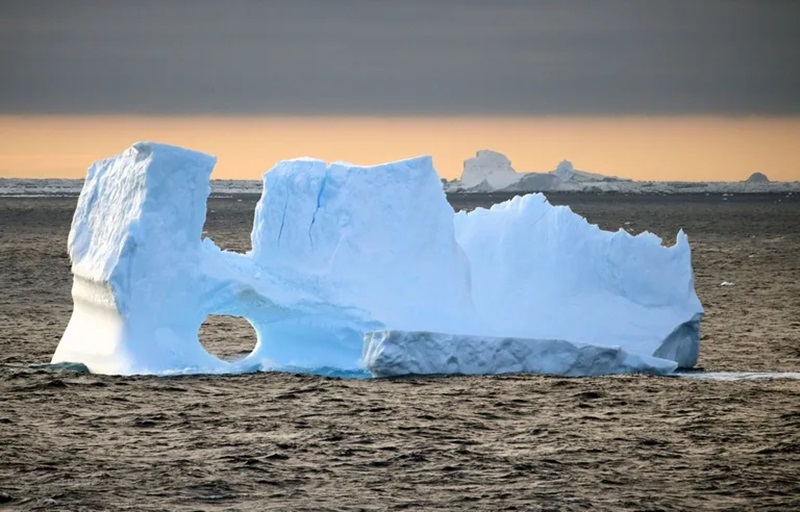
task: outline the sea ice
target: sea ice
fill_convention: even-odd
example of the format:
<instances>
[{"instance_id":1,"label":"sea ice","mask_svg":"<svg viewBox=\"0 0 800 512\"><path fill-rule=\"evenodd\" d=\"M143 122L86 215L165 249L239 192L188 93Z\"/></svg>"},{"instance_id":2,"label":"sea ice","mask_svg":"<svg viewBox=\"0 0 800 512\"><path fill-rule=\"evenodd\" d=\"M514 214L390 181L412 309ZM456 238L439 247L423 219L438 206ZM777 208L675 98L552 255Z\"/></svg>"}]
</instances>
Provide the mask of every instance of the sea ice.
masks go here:
<instances>
[{"instance_id":1,"label":"sea ice","mask_svg":"<svg viewBox=\"0 0 800 512\"><path fill-rule=\"evenodd\" d=\"M550 206L541 195L526 196L492 208L453 215L429 156L369 167L304 158L280 162L264 176L263 193L256 209L250 253L224 252L202 234L214 157L162 144L138 143L120 155L91 166L79 198L68 243L74 277L72 316L52 361L83 363L93 372L117 374L248 371L273 368L366 367L378 375L431 372L487 373L530 371L575 375L626 372L666 372L676 366L691 367L696 361L702 308L694 292L688 242L681 232L675 247L663 247L655 235L603 232L566 208ZM256 330L257 341L252 353L237 363L224 362L205 351L197 338L200 325L211 313L245 317ZM421 336L419 331L447 333ZM368 333L387 330L386 337Z\"/></svg>"}]
</instances>

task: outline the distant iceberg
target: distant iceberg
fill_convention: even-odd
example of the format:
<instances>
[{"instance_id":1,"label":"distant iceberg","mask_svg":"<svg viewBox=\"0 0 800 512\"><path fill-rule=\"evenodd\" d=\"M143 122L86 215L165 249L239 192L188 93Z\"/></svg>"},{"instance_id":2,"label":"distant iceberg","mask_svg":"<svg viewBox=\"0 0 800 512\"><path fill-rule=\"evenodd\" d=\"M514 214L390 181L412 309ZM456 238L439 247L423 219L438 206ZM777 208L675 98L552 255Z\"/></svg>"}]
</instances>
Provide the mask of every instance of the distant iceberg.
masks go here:
<instances>
[{"instance_id":1,"label":"distant iceberg","mask_svg":"<svg viewBox=\"0 0 800 512\"><path fill-rule=\"evenodd\" d=\"M553 171L545 172L518 172L511 166L511 162L504 154L490 150L479 150L474 157L465 160L461 178L447 183L448 192L460 192L473 193L477 192L556 191L585 191L591 184L601 182L630 183L630 180L596 174L575 169L570 161L562 160Z\"/></svg>"},{"instance_id":2,"label":"distant iceberg","mask_svg":"<svg viewBox=\"0 0 800 512\"><path fill-rule=\"evenodd\" d=\"M800 182L772 182L764 174L757 172L751 175L747 180L735 182L638 181L579 170L569 160L562 160L553 171L541 172L519 172L512 167L511 162L504 154L494 151L485 149L477 152L475 156L464 161L462 176L458 179L446 181L444 186L447 193L494 193L569 192L647 194L702 193L712 194L727 193L793 193L800 192Z\"/></svg>"},{"instance_id":3,"label":"distant iceberg","mask_svg":"<svg viewBox=\"0 0 800 512\"><path fill-rule=\"evenodd\" d=\"M518 182L523 176L514 170L509 159L504 154L489 150L481 150L476 153L476 156L465 161L461 180L462 185L465 189L474 190L491 191L504 189Z\"/></svg>"},{"instance_id":4,"label":"distant iceberg","mask_svg":"<svg viewBox=\"0 0 800 512\"><path fill-rule=\"evenodd\" d=\"M540 372L570 375L629 372L664 373L696 364L699 347L699 324L703 311L694 290L689 244L681 232L673 247L664 247L654 234L606 233L565 207L552 207L541 194L520 197L487 210L455 213L447 202L430 156L368 167L303 158L280 162L265 175L251 236L253 249L245 254L220 250L212 240L202 237L213 157L173 146L138 142L119 156L95 163L89 170L78 201L68 242L73 274L74 313L51 361L82 363L92 372L114 374L222 373L281 368L367 368L375 374ZM225 362L208 353L199 342L198 329L211 313L247 318L258 334L254 350L239 362Z\"/></svg>"}]
</instances>

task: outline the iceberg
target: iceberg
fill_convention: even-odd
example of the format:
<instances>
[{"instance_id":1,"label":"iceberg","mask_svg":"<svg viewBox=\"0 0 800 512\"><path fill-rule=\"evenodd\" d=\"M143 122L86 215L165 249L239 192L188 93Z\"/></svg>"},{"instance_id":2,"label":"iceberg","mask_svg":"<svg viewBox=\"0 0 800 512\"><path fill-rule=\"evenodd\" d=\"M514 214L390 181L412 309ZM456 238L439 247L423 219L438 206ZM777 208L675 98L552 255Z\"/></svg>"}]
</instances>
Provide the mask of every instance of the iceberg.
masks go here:
<instances>
[{"instance_id":1,"label":"iceberg","mask_svg":"<svg viewBox=\"0 0 800 512\"><path fill-rule=\"evenodd\" d=\"M211 239L202 237L214 157L177 147L153 143L137 143L120 155L91 165L80 194L68 240L73 276L73 314L51 361L81 363L94 373L125 374L223 373L288 368L366 368L378 377L411 373L499 373L515 371L581 375L627 372L665 373L695 364L699 348L699 324L703 311L694 291L689 244L682 232L673 247L664 247L654 234L606 233L566 208L551 206L541 194L519 197L490 209L454 213L429 156L368 167L303 158L281 161L265 174L251 234L252 250L243 254L221 250ZM208 314L243 316L254 328L257 340L252 352L237 362L223 361L205 351L197 334Z\"/></svg>"},{"instance_id":2,"label":"iceberg","mask_svg":"<svg viewBox=\"0 0 800 512\"><path fill-rule=\"evenodd\" d=\"M518 172L511 166L511 162L503 153L485 149L477 152L475 157L465 160L461 178L446 183L447 191L453 193L510 192L554 191L584 191L598 189L615 190L615 187L629 187L633 181L575 169L570 161L562 160L553 171L545 172Z\"/></svg>"}]
</instances>

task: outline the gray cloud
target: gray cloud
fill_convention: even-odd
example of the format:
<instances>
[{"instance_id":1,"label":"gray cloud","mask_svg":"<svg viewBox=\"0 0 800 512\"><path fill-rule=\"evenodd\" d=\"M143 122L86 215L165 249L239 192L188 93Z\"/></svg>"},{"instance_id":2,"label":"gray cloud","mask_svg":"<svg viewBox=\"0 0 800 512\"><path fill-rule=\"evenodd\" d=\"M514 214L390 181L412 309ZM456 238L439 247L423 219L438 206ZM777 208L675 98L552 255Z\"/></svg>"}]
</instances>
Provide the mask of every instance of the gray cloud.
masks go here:
<instances>
[{"instance_id":1,"label":"gray cloud","mask_svg":"<svg viewBox=\"0 0 800 512\"><path fill-rule=\"evenodd\" d=\"M248 1L21 1L0 3L0 113L233 113L384 114L750 114L793 115L800 113L800 1L568 1L564 2L439 0L349 1L326 0Z\"/></svg>"}]
</instances>

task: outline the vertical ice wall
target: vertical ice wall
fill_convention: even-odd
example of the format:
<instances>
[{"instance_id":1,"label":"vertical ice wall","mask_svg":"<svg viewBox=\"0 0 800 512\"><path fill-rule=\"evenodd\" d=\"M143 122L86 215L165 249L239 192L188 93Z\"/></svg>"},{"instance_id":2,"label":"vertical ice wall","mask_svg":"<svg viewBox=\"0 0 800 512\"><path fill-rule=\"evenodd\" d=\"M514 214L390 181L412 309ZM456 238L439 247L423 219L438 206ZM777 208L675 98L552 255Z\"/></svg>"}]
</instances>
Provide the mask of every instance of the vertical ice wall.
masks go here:
<instances>
[{"instance_id":1,"label":"vertical ice wall","mask_svg":"<svg viewBox=\"0 0 800 512\"><path fill-rule=\"evenodd\" d=\"M86 363L92 371L107 373L147 372L190 365L208 365L210 356L197 344L186 343L186 339L196 338L199 325L205 319L202 303L204 281L198 275L201 259L201 234L205 218L210 174L216 159L204 154L164 145L137 143L117 157L98 162L90 168L75 212L68 242L68 251L72 261L74 311L53 358L54 362L69 361Z\"/></svg>"},{"instance_id":2,"label":"vertical ice wall","mask_svg":"<svg viewBox=\"0 0 800 512\"><path fill-rule=\"evenodd\" d=\"M325 291L327 301L364 310L381 326L397 329L425 328L467 333L474 329L467 258L456 242L453 227L453 211L447 201L429 156L368 167L339 163L327 164L315 159L299 159L280 162L264 176L264 191L256 209L252 238L255 265L290 280ZM266 326L264 340L272 340L268 352L278 361L287 363L295 345L317 341L305 362L313 362L314 354L318 356L317 364L342 361L343 354L361 351L363 332L371 328L332 318L289 319Z\"/></svg>"}]
</instances>

